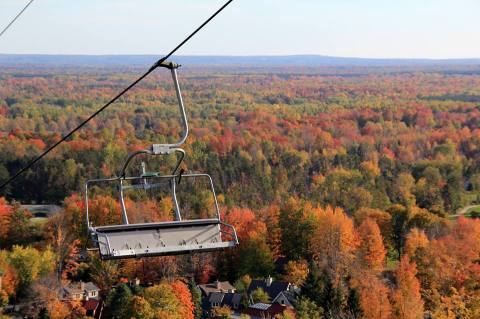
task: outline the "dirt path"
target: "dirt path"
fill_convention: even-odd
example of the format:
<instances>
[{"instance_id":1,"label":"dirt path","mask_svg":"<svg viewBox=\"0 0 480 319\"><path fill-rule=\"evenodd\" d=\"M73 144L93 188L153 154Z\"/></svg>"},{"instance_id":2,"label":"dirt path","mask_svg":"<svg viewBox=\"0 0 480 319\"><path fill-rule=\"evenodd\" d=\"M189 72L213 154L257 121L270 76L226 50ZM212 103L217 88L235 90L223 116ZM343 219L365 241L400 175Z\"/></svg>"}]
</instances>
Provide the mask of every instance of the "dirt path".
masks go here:
<instances>
[{"instance_id":1,"label":"dirt path","mask_svg":"<svg viewBox=\"0 0 480 319\"><path fill-rule=\"evenodd\" d=\"M480 207L480 205L472 205L464 207L460 209L459 209L455 215L451 215L451 217L458 217L467 214L469 210Z\"/></svg>"}]
</instances>

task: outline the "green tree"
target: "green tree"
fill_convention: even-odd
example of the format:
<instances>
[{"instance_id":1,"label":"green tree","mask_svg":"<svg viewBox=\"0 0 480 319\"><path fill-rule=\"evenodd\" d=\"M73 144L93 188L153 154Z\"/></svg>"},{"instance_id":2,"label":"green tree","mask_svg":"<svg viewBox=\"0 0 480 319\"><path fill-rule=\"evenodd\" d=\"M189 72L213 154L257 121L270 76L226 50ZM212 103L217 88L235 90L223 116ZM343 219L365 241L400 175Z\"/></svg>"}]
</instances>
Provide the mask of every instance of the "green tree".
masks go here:
<instances>
[{"instance_id":1,"label":"green tree","mask_svg":"<svg viewBox=\"0 0 480 319\"><path fill-rule=\"evenodd\" d=\"M265 277L273 273L275 267L273 257L270 249L263 239L250 239L240 245L237 256L237 263L236 267L237 271L237 277L244 275L249 274L255 277Z\"/></svg>"},{"instance_id":2,"label":"green tree","mask_svg":"<svg viewBox=\"0 0 480 319\"><path fill-rule=\"evenodd\" d=\"M412 192L415 187L415 180L411 174L407 172L402 172L404 173L400 173L394 181L392 195L394 201L406 207L411 207L415 206L416 202L415 197Z\"/></svg>"},{"instance_id":3,"label":"green tree","mask_svg":"<svg viewBox=\"0 0 480 319\"><path fill-rule=\"evenodd\" d=\"M0 308L1 308L8 304L9 298L8 294L3 290L0 289ZM1 281L1 274L0 276L0 283Z\"/></svg>"},{"instance_id":4,"label":"green tree","mask_svg":"<svg viewBox=\"0 0 480 319\"><path fill-rule=\"evenodd\" d=\"M281 230L281 249L283 254L290 260L297 260L308 259L309 251L308 243L313 231L310 223L304 219L304 204L299 200L291 197L280 210L279 226Z\"/></svg>"},{"instance_id":5,"label":"green tree","mask_svg":"<svg viewBox=\"0 0 480 319\"><path fill-rule=\"evenodd\" d=\"M408 231L409 211L404 207L400 205L394 205L387 210L392 215L392 241L395 248L399 256L401 255L406 235Z\"/></svg>"},{"instance_id":6,"label":"green tree","mask_svg":"<svg viewBox=\"0 0 480 319\"><path fill-rule=\"evenodd\" d=\"M26 293L31 283L40 276L44 276L50 273L54 268L54 264L55 257L49 248L45 252L41 253L34 248L28 247L14 246L12 251L9 256L10 263L16 271L19 278L18 294L23 295Z\"/></svg>"},{"instance_id":7,"label":"green tree","mask_svg":"<svg viewBox=\"0 0 480 319\"><path fill-rule=\"evenodd\" d=\"M305 297L300 297L295 306L296 314L297 314L296 319L305 319L322 318L323 314L323 309L316 305L315 302L311 301L309 298Z\"/></svg>"},{"instance_id":8,"label":"green tree","mask_svg":"<svg viewBox=\"0 0 480 319\"><path fill-rule=\"evenodd\" d=\"M357 290L358 289L353 288L349 290L349 294L347 299L346 312L350 315L352 319L359 319L363 318L363 313L360 302L360 296Z\"/></svg>"},{"instance_id":9,"label":"green tree","mask_svg":"<svg viewBox=\"0 0 480 319\"><path fill-rule=\"evenodd\" d=\"M222 319L231 319L232 317L233 311L227 306L223 306L221 307L217 307L212 310L212 312L215 318Z\"/></svg>"},{"instance_id":10,"label":"green tree","mask_svg":"<svg viewBox=\"0 0 480 319\"><path fill-rule=\"evenodd\" d=\"M270 296L260 287L256 289L251 293L251 298L254 304L255 303L269 303L270 301Z\"/></svg>"},{"instance_id":11,"label":"green tree","mask_svg":"<svg viewBox=\"0 0 480 319\"><path fill-rule=\"evenodd\" d=\"M50 317L46 308L42 308L39 313L37 319L50 319ZM1 315L0 317L1 319Z\"/></svg>"},{"instance_id":12,"label":"green tree","mask_svg":"<svg viewBox=\"0 0 480 319\"><path fill-rule=\"evenodd\" d=\"M48 248L42 252L40 258L40 262L39 275L41 276L45 276L51 273L55 270L56 256L54 252L52 251L50 247L46 247Z\"/></svg>"},{"instance_id":13,"label":"green tree","mask_svg":"<svg viewBox=\"0 0 480 319\"><path fill-rule=\"evenodd\" d=\"M111 309L112 313L112 317L116 319L127 319L130 313L130 309L132 300L132 293L129 287L124 282L111 290L107 298L107 303Z\"/></svg>"},{"instance_id":14,"label":"green tree","mask_svg":"<svg viewBox=\"0 0 480 319\"><path fill-rule=\"evenodd\" d=\"M328 318L338 318L342 314L344 298L340 287L334 283L330 276L327 275L323 277L324 283L324 288L321 294L321 300L320 305L323 309Z\"/></svg>"},{"instance_id":15,"label":"green tree","mask_svg":"<svg viewBox=\"0 0 480 319\"><path fill-rule=\"evenodd\" d=\"M442 215L444 211L444 201L442 197L442 192L443 186L445 182L438 168L431 166L427 166L423 171L419 180L417 181L415 189L415 194L417 201L419 207L428 209L430 211L437 214Z\"/></svg>"},{"instance_id":16,"label":"green tree","mask_svg":"<svg viewBox=\"0 0 480 319\"><path fill-rule=\"evenodd\" d=\"M234 286L236 288L236 292L242 294L241 303L244 307L248 307L249 306L248 287L249 287L252 280L250 276L248 275L244 275L235 281Z\"/></svg>"},{"instance_id":17,"label":"green tree","mask_svg":"<svg viewBox=\"0 0 480 319\"><path fill-rule=\"evenodd\" d=\"M195 278L191 278L188 286L192 296L192 300L194 307L194 318L197 319L201 319L202 317L202 307L201 292L199 288L197 286L194 279Z\"/></svg>"},{"instance_id":18,"label":"green tree","mask_svg":"<svg viewBox=\"0 0 480 319\"><path fill-rule=\"evenodd\" d=\"M252 280L250 276L249 275L246 275L242 276L234 282L234 286L235 288L238 293L241 293L245 292L248 288Z\"/></svg>"},{"instance_id":19,"label":"green tree","mask_svg":"<svg viewBox=\"0 0 480 319\"><path fill-rule=\"evenodd\" d=\"M93 281L102 289L110 289L115 283L118 278L119 274L118 266L118 262L110 260L104 261L100 259L98 255L94 255L91 260L89 264L90 264L90 275Z\"/></svg>"},{"instance_id":20,"label":"green tree","mask_svg":"<svg viewBox=\"0 0 480 319\"><path fill-rule=\"evenodd\" d=\"M145 289L145 298L150 304L155 313L155 317L166 318L179 318L178 310L181 305L172 288L168 283L162 283Z\"/></svg>"},{"instance_id":21,"label":"green tree","mask_svg":"<svg viewBox=\"0 0 480 319\"><path fill-rule=\"evenodd\" d=\"M322 275L318 267L315 263L311 263L309 267L309 272L305 281L301 288L302 294L304 296L308 299L313 302L318 306L322 305L321 304L321 295L324 288L324 283L322 279Z\"/></svg>"},{"instance_id":22,"label":"green tree","mask_svg":"<svg viewBox=\"0 0 480 319\"><path fill-rule=\"evenodd\" d=\"M149 302L144 299L143 297L139 296L133 296L130 303L128 319L153 319L155 314Z\"/></svg>"},{"instance_id":23,"label":"green tree","mask_svg":"<svg viewBox=\"0 0 480 319\"><path fill-rule=\"evenodd\" d=\"M27 245L31 240L33 232L33 228L31 222L30 223L31 214L27 211L21 208L19 204L15 202L13 211L10 217L9 225L10 225L8 234L7 238L9 239L7 241L9 245Z\"/></svg>"},{"instance_id":24,"label":"green tree","mask_svg":"<svg viewBox=\"0 0 480 319\"><path fill-rule=\"evenodd\" d=\"M341 207L350 214L352 214L362 206L369 207L372 200L372 196L368 190L361 186L362 178L362 174L357 170L349 170L342 168L336 168L330 171L329 171L324 180L319 186L318 195L321 200L321 202L324 206L329 205L333 207Z\"/></svg>"}]
</instances>

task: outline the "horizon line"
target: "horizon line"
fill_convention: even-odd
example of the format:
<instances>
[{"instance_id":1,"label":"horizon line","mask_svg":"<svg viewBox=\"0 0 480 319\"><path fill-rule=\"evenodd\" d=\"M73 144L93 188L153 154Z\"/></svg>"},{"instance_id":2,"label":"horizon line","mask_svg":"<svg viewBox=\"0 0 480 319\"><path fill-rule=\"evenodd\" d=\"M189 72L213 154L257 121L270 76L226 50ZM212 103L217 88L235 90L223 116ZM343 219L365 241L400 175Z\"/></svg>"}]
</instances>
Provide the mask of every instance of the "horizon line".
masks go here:
<instances>
[{"instance_id":1,"label":"horizon line","mask_svg":"<svg viewBox=\"0 0 480 319\"><path fill-rule=\"evenodd\" d=\"M337 56L333 55L311 54L305 53L307 54L263 54L241 55L230 54L220 55L198 54L173 55L182 58L182 57L189 58L277 58L300 57L334 58L339 59L379 60L422 60L437 61L460 60L480 60L480 57L452 57L444 58L422 57L372 57L350 56ZM76 57L152 57L160 57L165 54L146 53L118 54L113 53L99 54L69 53L4 53L0 52L0 56L53 56Z\"/></svg>"}]
</instances>

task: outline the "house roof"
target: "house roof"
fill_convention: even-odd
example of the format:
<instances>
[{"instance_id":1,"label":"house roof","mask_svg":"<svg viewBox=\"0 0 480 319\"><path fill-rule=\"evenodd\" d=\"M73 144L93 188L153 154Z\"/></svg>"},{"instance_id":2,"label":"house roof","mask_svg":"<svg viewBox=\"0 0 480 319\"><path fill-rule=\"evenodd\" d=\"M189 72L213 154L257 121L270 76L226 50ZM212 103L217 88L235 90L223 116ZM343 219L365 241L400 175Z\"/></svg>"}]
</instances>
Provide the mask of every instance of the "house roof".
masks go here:
<instances>
[{"instance_id":1,"label":"house roof","mask_svg":"<svg viewBox=\"0 0 480 319\"><path fill-rule=\"evenodd\" d=\"M288 309L285 306L277 304L270 304L258 303L249 307L243 311L245 313L253 317L259 318L263 318L267 317L270 318L275 316L276 315L283 313L285 309Z\"/></svg>"},{"instance_id":2,"label":"house roof","mask_svg":"<svg viewBox=\"0 0 480 319\"><path fill-rule=\"evenodd\" d=\"M67 293L72 294L81 294L85 292L85 291L89 292L94 291L98 291L99 289L96 285L91 282L85 282L87 283L79 282L72 282L69 284L64 288Z\"/></svg>"},{"instance_id":3,"label":"house roof","mask_svg":"<svg viewBox=\"0 0 480 319\"><path fill-rule=\"evenodd\" d=\"M252 281L248 289L248 293L249 295L255 290L259 288L261 288L269 295L272 300L276 298L280 292L287 291L289 287L290 284L288 282L280 281L272 281L270 285L268 285L266 280L252 280Z\"/></svg>"},{"instance_id":4,"label":"house roof","mask_svg":"<svg viewBox=\"0 0 480 319\"><path fill-rule=\"evenodd\" d=\"M233 308L233 305L237 305L237 306L241 304L242 294L238 293L227 293L224 295L223 304L226 305L227 305Z\"/></svg>"},{"instance_id":5,"label":"house roof","mask_svg":"<svg viewBox=\"0 0 480 319\"><path fill-rule=\"evenodd\" d=\"M224 298L225 294L220 292L213 292L209 295L208 299L210 303L216 303L221 304Z\"/></svg>"},{"instance_id":6,"label":"house roof","mask_svg":"<svg viewBox=\"0 0 480 319\"><path fill-rule=\"evenodd\" d=\"M249 308L254 309L263 310L267 310L269 309L271 305L269 304L261 303L258 303L254 304L250 306L249 307Z\"/></svg>"},{"instance_id":7,"label":"house roof","mask_svg":"<svg viewBox=\"0 0 480 319\"><path fill-rule=\"evenodd\" d=\"M227 305L231 308L235 308L234 305L239 306L241 305L242 294L236 293L232 293L212 292L208 297L204 298L203 297L202 305L202 309L207 310L211 309L213 303L220 305L218 306L221 306Z\"/></svg>"},{"instance_id":8,"label":"house roof","mask_svg":"<svg viewBox=\"0 0 480 319\"><path fill-rule=\"evenodd\" d=\"M92 310L90 311L95 311L98 307L100 303L99 301L94 299L89 299L91 300L85 301L83 304L83 306L87 311Z\"/></svg>"},{"instance_id":9,"label":"house roof","mask_svg":"<svg viewBox=\"0 0 480 319\"><path fill-rule=\"evenodd\" d=\"M296 301L296 297L297 297L295 293L290 291L283 291L277 295L271 302L275 304L281 295L285 296L289 303L293 305Z\"/></svg>"},{"instance_id":10,"label":"house roof","mask_svg":"<svg viewBox=\"0 0 480 319\"><path fill-rule=\"evenodd\" d=\"M204 284L198 285L199 288L207 297L210 293L215 292L222 292L235 291L235 287L234 287L227 281L215 281L217 282L206 284Z\"/></svg>"}]
</instances>

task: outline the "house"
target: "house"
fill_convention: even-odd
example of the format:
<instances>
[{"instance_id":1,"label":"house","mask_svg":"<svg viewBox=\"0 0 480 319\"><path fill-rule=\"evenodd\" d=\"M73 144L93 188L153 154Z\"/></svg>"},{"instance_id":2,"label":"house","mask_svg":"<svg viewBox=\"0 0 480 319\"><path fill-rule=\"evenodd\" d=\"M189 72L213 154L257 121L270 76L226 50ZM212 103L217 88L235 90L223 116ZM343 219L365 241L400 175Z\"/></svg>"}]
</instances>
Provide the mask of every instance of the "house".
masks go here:
<instances>
[{"instance_id":1,"label":"house","mask_svg":"<svg viewBox=\"0 0 480 319\"><path fill-rule=\"evenodd\" d=\"M205 284L198 285L198 287L201 291L203 297L207 297L212 293L216 292L225 293L235 293L236 289L227 281L220 282L218 280L213 283Z\"/></svg>"},{"instance_id":2,"label":"house","mask_svg":"<svg viewBox=\"0 0 480 319\"><path fill-rule=\"evenodd\" d=\"M96 285L91 282L86 283L81 281L79 282L72 282L62 289L60 293L61 299L65 300L86 301L93 299L99 299L99 289Z\"/></svg>"},{"instance_id":3,"label":"house","mask_svg":"<svg viewBox=\"0 0 480 319\"><path fill-rule=\"evenodd\" d=\"M253 319L268 318L274 318L278 315L283 314L284 312L287 308L288 307L283 305L277 304L273 304L257 303L255 304L250 306L242 312L248 315Z\"/></svg>"},{"instance_id":4,"label":"house","mask_svg":"<svg viewBox=\"0 0 480 319\"><path fill-rule=\"evenodd\" d=\"M238 311L242 306L241 302L242 300L242 294L229 292L225 293L221 292L211 292L208 297L203 298L202 305L203 312L205 317L211 316L211 311L213 308L227 306L234 311Z\"/></svg>"},{"instance_id":5,"label":"house","mask_svg":"<svg viewBox=\"0 0 480 319\"><path fill-rule=\"evenodd\" d=\"M205 317L211 317L211 310L216 307L229 306L232 310L237 311L241 308L242 294L236 293L236 288L227 281L222 282L218 280L212 283L206 284L197 285L202 294L202 305L203 313Z\"/></svg>"},{"instance_id":6,"label":"house","mask_svg":"<svg viewBox=\"0 0 480 319\"><path fill-rule=\"evenodd\" d=\"M103 303L101 300L95 299L90 299L82 302L83 307L86 311L86 315L89 317L100 318L103 310Z\"/></svg>"},{"instance_id":7,"label":"house","mask_svg":"<svg viewBox=\"0 0 480 319\"><path fill-rule=\"evenodd\" d=\"M269 296L272 304L277 304L292 308L297 296L299 289L295 286L287 282L283 281L276 281L271 277L266 278L268 279L262 280L252 280L247 291L248 295L251 296L252 292L259 288L263 289Z\"/></svg>"}]
</instances>

